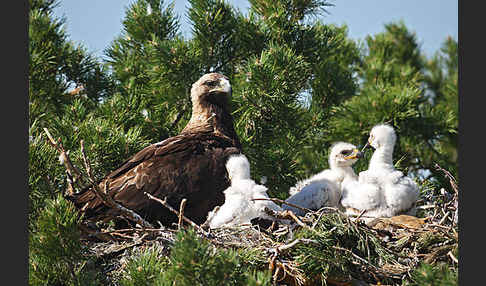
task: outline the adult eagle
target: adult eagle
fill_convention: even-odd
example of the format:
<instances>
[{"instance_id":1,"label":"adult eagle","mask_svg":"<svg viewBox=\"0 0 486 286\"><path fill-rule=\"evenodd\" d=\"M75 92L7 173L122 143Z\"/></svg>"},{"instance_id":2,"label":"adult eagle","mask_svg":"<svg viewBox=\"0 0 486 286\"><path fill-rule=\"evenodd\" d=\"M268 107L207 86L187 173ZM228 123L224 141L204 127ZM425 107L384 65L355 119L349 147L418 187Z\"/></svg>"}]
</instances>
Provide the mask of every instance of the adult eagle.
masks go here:
<instances>
[{"instance_id":1,"label":"adult eagle","mask_svg":"<svg viewBox=\"0 0 486 286\"><path fill-rule=\"evenodd\" d=\"M231 86L226 76L216 73L210 73L204 75L191 86L192 115L190 120L180 134L149 146L136 153L118 168L110 173L99 182L100 190L104 189L105 181L108 180L108 193L116 202L136 212L150 222L158 221L167 226L176 221L177 217L167 209L159 203L149 199L144 193L145 192L162 199L167 196L167 202L177 210L183 198L187 199L184 215L199 224L204 222L209 211L215 207L224 203L224 196L223 191L231 185L227 176L225 165L229 155L241 153L241 145L234 128L228 100L231 94ZM116 217L118 213L113 209L106 206L96 195L92 188L87 188L74 195L70 198L80 210L85 213L85 217L96 220Z\"/></svg>"}]
</instances>

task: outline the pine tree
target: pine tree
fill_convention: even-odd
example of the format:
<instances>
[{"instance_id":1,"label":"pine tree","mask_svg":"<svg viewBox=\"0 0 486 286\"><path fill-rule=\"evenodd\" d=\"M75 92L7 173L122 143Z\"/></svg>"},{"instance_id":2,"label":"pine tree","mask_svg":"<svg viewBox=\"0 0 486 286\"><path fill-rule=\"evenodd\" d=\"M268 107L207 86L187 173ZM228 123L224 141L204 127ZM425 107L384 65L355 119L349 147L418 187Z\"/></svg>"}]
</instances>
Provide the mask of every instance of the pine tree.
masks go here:
<instances>
[{"instance_id":1,"label":"pine tree","mask_svg":"<svg viewBox=\"0 0 486 286\"><path fill-rule=\"evenodd\" d=\"M80 140L84 139L92 162L102 173L108 171L146 143L140 136L140 128L134 128L126 132L97 114L100 103L113 93L115 84L103 64L89 53L80 45L75 45L68 37L64 29L65 19L54 17L52 10L59 4L54 0L31 0L29 18L29 183L29 213L34 216L48 198L55 198L56 194L64 190L66 178L63 167L58 163L56 151L47 143L43 128L48 128L55 138L60 138L65 148L71 151L74 159L80 159Z\"/></svg>"},{"instance_id":2,"label":"pine tree","mask_svg":"<svg viewBox=\"0 0 486 286\"><path fill-rule=\"evenodd\" d=\"M454 161L450 159L450 152L439 146L446 144L455 146L456 142L454 138L457 133L457 113L453 112L454 104L448 108L442 108L432 103L427 89L434 90L432 77L427 80L427 75L432 64L426 65L425 58L420 51L414 34L408 31L404 23L400 22L385 25L385 32L366 38L367 49L363 57L363 63L359 72L361 83L357 94L339 106L333 111L329 136L351 140L358 144L366 141L369 131L373 125L386 122L391 124L397 129L398 137L398 143L395 148L394 157L400 168L421 179L427 178L442 186L448 186L447 181L435 167L436 163L456 174L456 167ZM449 102L457 102L457 86L448 85ZM437 82L435 89L445 89L446 82ZM362 162L368 160L362 160L357 166L359 170L365 168Z\"/></svg>"},{"instance_id":3,"label":"pine tree","mask_svg":"<svg viewBox=\"0 0 486 286\"><path fill-rule=\"evenodd\" d=\"M45 123L47 119L62 115L64 106L71 103L74 99L83 95L87 100L96 101L111 94L113 86L108 75L102 65L80 45L76 45L68 39L64 28L65 18L57 18L53 16L53 10L59 3L55 0L30 0L29 29L29 121L31 125L42 117ZM78 88L69 92L70 88Z\"/></svg>"}]
</instances>

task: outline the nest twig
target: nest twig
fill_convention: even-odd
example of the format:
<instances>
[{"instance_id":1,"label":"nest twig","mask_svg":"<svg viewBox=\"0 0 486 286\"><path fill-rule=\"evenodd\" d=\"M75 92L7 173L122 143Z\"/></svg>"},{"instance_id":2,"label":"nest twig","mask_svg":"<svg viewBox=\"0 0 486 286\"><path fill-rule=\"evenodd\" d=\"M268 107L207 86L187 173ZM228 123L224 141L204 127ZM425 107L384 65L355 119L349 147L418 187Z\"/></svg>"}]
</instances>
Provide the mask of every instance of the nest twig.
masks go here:
<instances>
[{"instance_id":1,"label":"nest twig","mask_svg":"<svg viewBox=\"0 0 486 286\"><path fill-rule=\"evenodd\" d=\"M198 230L207 235L208 233L198 225L194 222L185 216L184 217L183 213L176 210L167 203L167 198L164 198L163 200L153 196L150 194L146 192L143 193L149 198L153 200L158 202L168 209L179 217L180 221L184 220L186 222ZM183 211L182 203L181 201L181 208Z\"/></svg>"}]
</instances>

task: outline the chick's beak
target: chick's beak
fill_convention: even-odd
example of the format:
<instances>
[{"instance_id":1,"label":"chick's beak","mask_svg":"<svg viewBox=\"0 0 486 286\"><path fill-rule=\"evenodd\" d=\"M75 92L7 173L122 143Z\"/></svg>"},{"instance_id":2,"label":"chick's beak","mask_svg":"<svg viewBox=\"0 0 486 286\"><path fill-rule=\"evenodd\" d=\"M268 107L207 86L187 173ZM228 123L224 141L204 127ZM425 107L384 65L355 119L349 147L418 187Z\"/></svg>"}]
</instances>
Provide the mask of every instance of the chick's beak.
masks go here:
<instances>
[{"instance_id":1,"label":"chick's beak","mask_svg":"<svg viewBox=\"0 0 486 286\"><path fill-rule=\"evenodd\" d=\"M358 159L362 157L362 151L361 153L358 149L354 149L352 153L348 156L345 157L345 159Z\"/></svg>"}]
</instances>

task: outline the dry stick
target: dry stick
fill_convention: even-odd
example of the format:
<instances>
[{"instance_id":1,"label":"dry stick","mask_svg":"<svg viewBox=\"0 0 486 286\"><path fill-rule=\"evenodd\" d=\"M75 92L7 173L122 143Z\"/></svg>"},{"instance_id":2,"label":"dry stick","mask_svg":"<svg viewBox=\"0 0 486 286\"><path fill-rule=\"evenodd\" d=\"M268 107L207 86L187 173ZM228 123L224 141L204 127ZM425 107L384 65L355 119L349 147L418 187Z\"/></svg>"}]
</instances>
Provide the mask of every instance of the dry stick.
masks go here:
<instances>
[{"instance_id":1,"label":"dry stick","mask_svg":"<svg viewBox=\"0 0 486 286\"><path fill-rule=\"evenodd\" d=\"M291 248L299 243L306 243L304 244L313 243L318 244L318 241L310 239L309 239L300 238L296 239L292 242L288 244L280 246L275 249L279 252L280 252L284 250L290 249Z\"/></svg>"},{"instance_id":2,"label":"dry stick","mask_svg":"<svg viewBox=\"0 0 486 286\"><path fill-rule=\"evenodd\" d=\"M182 221L184 210L187 200L186 198L183 198L180 204L179 212L178 229L179 231L182 227L183 219Z\"/></svg>"},{"instance_id":3,"label":"dry stick","mask_svg":"<svg viewBox=\"0 0 486 286\"><path fill-rule=\"evenodd\" d=\"M436 163L435 166L436 169L442 171L448 178L452 187L456 193L457 195L458 191L458 187L456 182L457 182L456 180L449 171L446 170L441 167Z\"/></svg>"},{"instance_id":4,"label":"dry stick","mask_svg":"<svg viewBox=\"0 0 486 286\"><path fill-rule=\"evenodd\" d=\"M274 282L276 282L279 274L280 270L283 270L283 277L279 279L278 280L278 281L282 281L287 276L287 272L285 264L279 261L275 261L279 253L285 250L287 250L293 247L299 243L313 243L318 244L318 241L310 239L298 238L300 239L296 239L290 243L285 245L282 245L272 249L273 250L273 254L269 262L269 269L272 271L276 268L273 278ZM295 278L293 279L299 279L293 275L291 276Z\"/></svg>"},{"instance_id":5,"label":"dry stick","mask_svg":"<svg viewBox=\"0 0 486 286\"><path fill-rule=\"evenodd\" d=\"M288 219L289 217L295 221L300 226L309 230L317 233L317 231L304 223L291 211L290 210L286 210L282 212L278 213L277 212L272 210L267 207L264 207L264 212L269 215L280 219Z\"/></svg>"},{"instance_id":6,"label":"dry stick","mask_svg":"<svg viewBox=\"0 0 486 286\"><path fill-rule=\"evenodd\" d=\"M365 263L366 264L370 266L379 272L382 272L381 269L380 269L369 262L363 258L355 254L355 253L348 249L339 247L337 246L331 246L335 249L348 252L352 254L351 255L360 261Z\"/></svg>"},{"instance_id":7,"label":"dry stick","mask_svg":"<svg viewBox=\"0 0 486 286\"><path fill-rule=\"evenodd\" d=\"M450 250L447 254L457 265L458 261L457 258L453 255L451 251Z\"/></svg>"},{"instance_id":8,"label":"dry stick","mask_svg":"<svg viewBox=\"0 0 486 286\"><path fill-rule=\"evenodd\" d=\"M254 198L256 199L252 199L252 201L257 200L267 200L280 203L282 204L286 204L287 205L301 210L307 212L312 212L312 210L290 203L287 202L279 199L273 198Z\"/></svg>"},{"instance_id":9,"label":"dry stick","mask_svg":"<svg viewBox=\"0 0 486 286\"><path fill-rule=\"evenodd\" d=\"M73 178L74 175L74 182L72 182L69 178L68 181L68 195L72 195L74 192L74 187L72 184L79 180L80 181L82 181L82 177L80 172L72 163L69 157L67 152L63 147L60 137L57 142L56 142L50 133L47 128L43 128L43 129L47 136L50 144L60 153L60 158L65 167L69 177Z\"/></svg>"},{"instance_id":10,"label":"dry stick","mask_svg":"<svg viewBox=\"0 0 486 286\"><path fill-rule=\"evenodd\" d=\"M443 218L442 218L438 224L441 225L442 225L449 215L449 212L448 212L446 213L445 214Z\"/></svg>"},{"instance_id":11,"label":"dry stick","mask_svg":"<svg viewBox=\"0 0 486 286\"><path fill-rule=\"evenodd\" d=\"M275 272L272 278L275 284L277 281L278 275L280 271L281 268L279 267L277 267Z\"/></svg>"},{"instance_id":12,"label":"dry stick","mask_svg":"<svg viewBox=\"0 0 486 286\"><path fill-rule=\"evenodd\" d=\"M277 270L280 269L284 270L283 271L283 275L282 278L278 279L277 282L279 282L285 279L287 275L287 270L286 272L285 264L282 263L278 261L276 262L277 266ZM278 278L277 271L276 272L276 278Z\"/></svg>"},{"instance_id":13,"label":"dry stick","mask_svg":"<svg viewBox=\"0 0 486 286\"><path fill-rule=\"evenodd\" d=\"M307 225L302 222L292 211L285 211L284 214L289 216L299 225L314 232L318 232Z\"/></svg>"},{"instance_id":14,"label":"dry stick","mask_svg":"<svg viewBox=\"0 0 486 286\"><path fill-rule=\"evenodd\" d=\"M179 216L179 212L173 208L166 202L167 198L166 196L164 199L165 200L158 199L160 198L155 197L150 194L146 192L143 193L151 199L156 201L160 203L178 216ZM201 227L191 220L183 215L181 215L182 219L205 234L207 235L208 233L204 230Z\"/></svg>"},{"instance_id":15,"label":"dry stick","mask_svg":"<svg viewBox=\"0 0 486 286\"><path fill-rule=\"evenodd\" d=\"M81 139L81 150L85 167L87 171L88 175L88 179L93 188L93 190L95 193L102 201L107 206L117 210L121 213L122 216L134 222L139 224L143 228L154 228L150 223L146 221L139 215L133 211L115 202L112 197L108 195L108 189L109 181L107 178L104 183L104 192L100 190L99 186L95 181L92 174L88 159L87 159L84 148L84 143Z\"/></svg>"},{"instance_id":16,"label":"dry stick","mask_svg":"<svg viewBox=\"0 0 486 286\"><path fill-rule=\"evenodd\" d=\"M356 218L357 221L360 217L361 219L361 215L362 217L363 215L367 210L366 209L362 211L361 212Z\"/></svg>"},{"instance_id":17,"label":"dry stick","mask_svg":"<svg viewBox=\"0 0 486 286\"><path fill-rule=\"evenodd\" d=\"M123 229L111 230L101 231L98 233L107 234L115 233L132 232L136 232L141 230L139 229L129 228L127 229ZM153 232L170 231L158 228L153 228L151 229L147 228L142 231L149 232Z\"/></svg>"}]
</instances>

